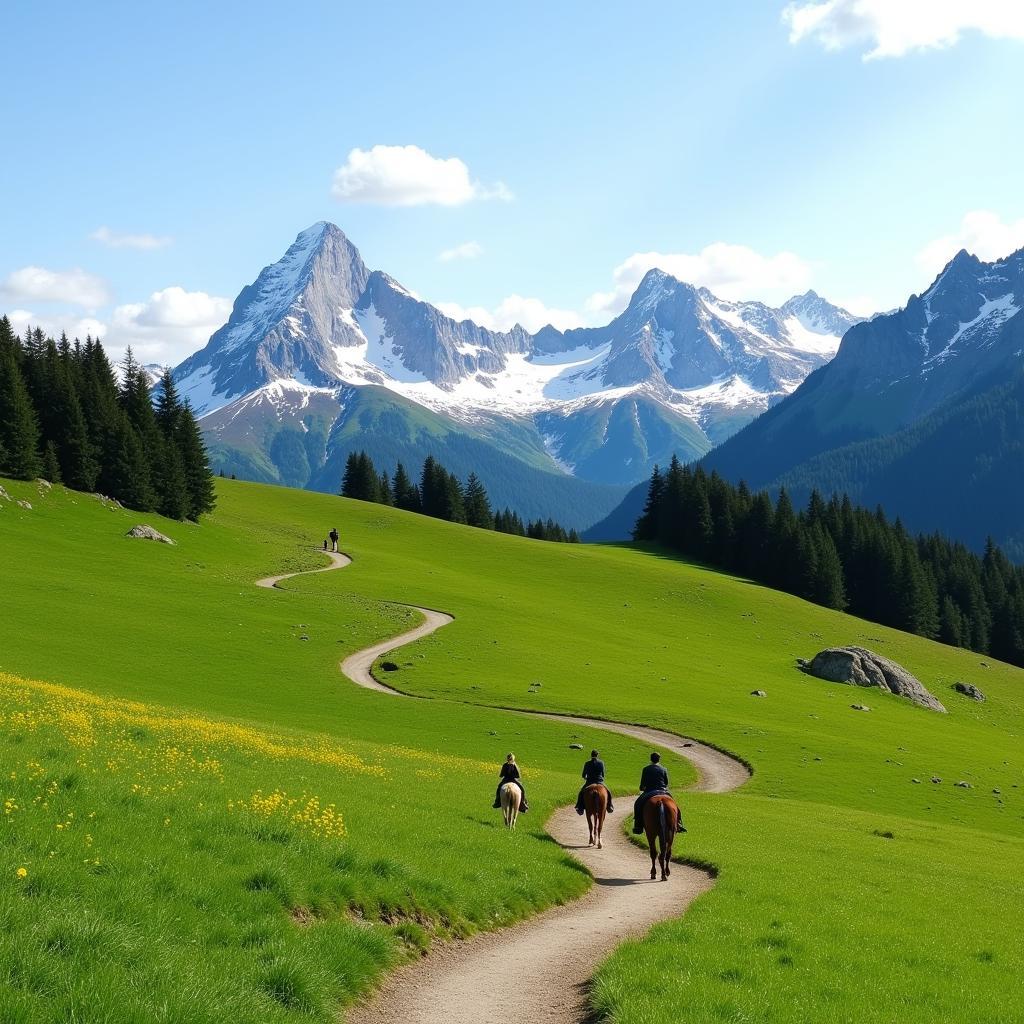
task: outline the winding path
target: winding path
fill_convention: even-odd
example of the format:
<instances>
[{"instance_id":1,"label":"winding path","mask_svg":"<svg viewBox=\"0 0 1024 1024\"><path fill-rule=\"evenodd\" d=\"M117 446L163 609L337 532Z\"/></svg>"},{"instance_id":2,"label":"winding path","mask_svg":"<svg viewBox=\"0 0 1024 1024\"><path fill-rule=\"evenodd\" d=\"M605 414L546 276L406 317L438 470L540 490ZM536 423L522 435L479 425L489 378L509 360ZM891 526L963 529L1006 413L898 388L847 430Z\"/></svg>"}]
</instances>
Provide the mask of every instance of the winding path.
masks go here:
<instances>
[{"instance_id":1,"label":"winding path","mask_svg":"<svg viewBox=\"0 0 1024 1024\"><path fill-rule=\"evenodd\" d=\"M435 947L428 957L394 971L369 1002L347 1011L348 1024L373 1024L400 1021L404 1024L493 1024L571 1024L588 1018L588 983L595 966L625 940L641 936L656 922L679 916L697 896L711 888L715 881L707 871L676 864L669 884L648 881L648 855L631 844L618 823L632 811L629 798L619 798L617 814L609 819L601 852L587 846L587 828L572 806L556 809L545 825L550 835L587 868L596 883L583 897L567 905L550 909L512 927ZM688 758L698 771L698 780L690 790L721 793L735 789L749 779L749 770L736 759L697 741L652 728L573 716L517 711L521 714L620 733ZM344 675L358 685L397 696L406 696L374 679L370 669L379 656L436 631L454 620L450 614L412 605L425 619L415 628L346 657L339 667ZM327 552L333 564L313 572L331 571L351 564L347 555ZM274 587L284 580L304 573L290 573L258 580L257 586Z\"/></svg>"}]
</instances>

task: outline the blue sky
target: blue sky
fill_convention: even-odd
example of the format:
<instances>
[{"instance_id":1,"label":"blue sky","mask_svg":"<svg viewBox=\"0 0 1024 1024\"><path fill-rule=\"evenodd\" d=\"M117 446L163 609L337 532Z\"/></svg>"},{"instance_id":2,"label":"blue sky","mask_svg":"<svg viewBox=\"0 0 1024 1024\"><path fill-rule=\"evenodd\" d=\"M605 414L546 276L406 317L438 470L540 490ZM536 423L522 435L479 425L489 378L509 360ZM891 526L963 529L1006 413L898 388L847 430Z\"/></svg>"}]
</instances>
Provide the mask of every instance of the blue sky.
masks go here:
<instances>
[{"instance_id":1,"label":"blue sky","mask_svg":"<svg viewBox=\"0 0 1024 1024\"><path fill-rule=\"evenodd\" d=\"M345 229L368 262L444 308L499 326L606 322L653 262L728 297L779 301L808 287L863 312L903 304L961 244L989 259L1024 245L1020 96L1024 94L1024 5L1015 0L798 0L715 0L627 6L570 2L520 5L181 2L163 6L99 1L93 4L14 2L0 13L4 58L0 108L8 154L0 169L0 308L49 327L100 331L114 351L132 342L148 360L176 362L220 325L236 293L313 221L328 219Z\"/></svg>"}]
</instances>

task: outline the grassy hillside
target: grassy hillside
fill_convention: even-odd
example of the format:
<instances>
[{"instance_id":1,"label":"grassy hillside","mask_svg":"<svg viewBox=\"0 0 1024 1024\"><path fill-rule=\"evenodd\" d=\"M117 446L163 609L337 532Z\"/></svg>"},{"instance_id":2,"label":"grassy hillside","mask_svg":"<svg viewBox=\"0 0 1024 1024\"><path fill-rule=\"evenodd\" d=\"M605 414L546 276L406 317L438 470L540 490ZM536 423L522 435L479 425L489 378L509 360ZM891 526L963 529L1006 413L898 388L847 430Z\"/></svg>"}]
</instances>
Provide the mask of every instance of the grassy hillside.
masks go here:
<instances>
[{"instance_id":1,"label":"grassy hillside","mask_svg":"<svg viewBox=\"0 0 1024 1024\"><path fill-rule=\"evenodd\" d=\"M753 764L755 778L738 794L684 798L690 832L680 851L720 868L719 885L687 915L615 955L599 973L599 1007L623 1022L700 1021L1015 1021L1024 1013L1017 977L1024 963L1015 923L1024 910L1019 871L1024 851L1021 734L1024 723L1024 673L661 556L623 548L550 545L494 535L324 495L222 481L219 511L201 527L164 524L179 543L174 549L122 538L138 517L84 496L5 485L34 503L31 512L0 502L0 549L7 621L0 670L114 697L130 697L289 736L297 746L337 744L386 777L232 755L240 765L194 816L185 836L160 844L168 875L183 874L201 836L214 829L226 845L210 866L211 892L165 884L125 847L118 866L147 900L155 892L171 906L218 906L231 921L248 912L252 879L268 858L281 877L260 891L269 946L251 955L236 932L200 934L211 970L176 999L220 999L227 964L245 965L234 981L238 1019L258 1019L269 998L278 1014L325 1012L331 998L346 998L412 940L396 920L412 915L428 931L500 921L577 892L585 882L550 843L536 841L545 808L574 796L579 759L564 728L458 702L576 711L668 727L722 745ZM344 818L344 837L301 837L348 863L341 892L283 853L299 836L278 845L239 829L226 802L252 798L255 786L336 804ZM911 668L951 709L944 717L891 698L816 681L795 671L794 658L846 641L873 647ZM391 599L444 608L456 623L403 652L391 683L437 702L402 702L351 688L336 671L340 656L400 627L409 613L384 604ZM15 870L54 870L39 836L30 865L10 828L0 849L4 917L24 933L43 899L50 914L83 888L89 868L55 856L70 882L29 898ZM511 745L525 764L539 812L525 819L533 831L508 842L488 810L491 764ZM332 929L358 928L351 911L375 920L358 978L340 977L319 928L298 925L312 903ZM341 572L288 581L289 593L258 592L252 578L321 562L311 549L334 524L355 564ZM636 743L592 733L579 742L600 744L617 790L630 790L645 756ZM313 1009L265 979L278 951L288 947L305 991L322 993ZM41 763L59 784L66 767L39 758L60 748L48 738L28 755L10 742L20 720L4 709L5 758ZM169 913L150 924L153 960L185 955ZM408 839L401 792L411 783L431 810ZM86 963L55 953L35 925L35 955L73 977ZM40 968L7 980L8 1000L51 977ZM974 705L948 689L959 678L979 684L990 700ZM516 904L507 905L495 880L519 871ZM91 804L108 806L123 792L90 789ZM115 782L80 771L78 785L115 786ZM100 919L113 914L101 894L91 906ZM394 878L385 910L375 885ZM237 859L244 871L222 874L215 865ZM849 710L855 700L871 705L869 714ZM62 1007L56 982L47 1007ZM196 758L230 758L203 748ZM678 783L686 767L669 765Z\"/></svg>"}]
</instances>

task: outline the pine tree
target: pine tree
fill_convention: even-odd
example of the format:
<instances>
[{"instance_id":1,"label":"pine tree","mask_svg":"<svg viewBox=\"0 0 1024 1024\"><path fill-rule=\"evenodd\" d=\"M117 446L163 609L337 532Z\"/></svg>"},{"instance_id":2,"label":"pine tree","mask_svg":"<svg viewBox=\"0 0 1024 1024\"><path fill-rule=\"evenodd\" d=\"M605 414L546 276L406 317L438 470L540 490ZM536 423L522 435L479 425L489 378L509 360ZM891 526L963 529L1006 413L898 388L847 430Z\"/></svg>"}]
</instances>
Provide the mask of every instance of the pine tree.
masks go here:
<instances>
[{"instance_id":1,"label":"pine tree","mask_svg":"<svg viewBox=\"0 0 1024 1024\"><path fill-rule=\"evenodd\" d=\"M165 517L178 520L185 520L190 514L190 500L184 467L178 447L173 438L165 438L161 436L156 461L156 470L153 481L157 499L157 511Z\"/></svg>"},{"instance_id":2,"label":"pine tree","mask_svg":"<svg viewBox=\"0 0 1024 1024\"><path fill-rule=\"evenodd\" d=\"M467 480L464 502L465 512L465 520L468 525L486 529L492 529L494 525L494 518L486 490L475 473L471 472Z\"/></svg>"},{"instance_id":3,"label":"pine tree","mask_svg":"<svg viewBox=\"0 0 1024 1024\"><path fill-rule=\"evenodd\" d=\"M686 481L682 465L674 454L664 478L664 490L658 505L659 514L657 528L657 541L677 551L685 550L686 543L685 532L682 521L682 512L686 497Z\"/></svg>"},{"instance_id":4,"label":"pine tree","mask_svg":"<svg viewBox=\"0 0 1024 1024\"><path fill-rule=\"evenodd\" d=\"M466 523L465 504L463 490L460 482L455 475L442 469L444 480L442 495L442 518L454 523Z\"/></svg>"},{"instance_id":5,"label":"pine tree","mask_svg":"<svg viewBox=\"0 0 1024 1024\"><path fill-rule=\"evenodd\" d=\"M447 475L444 470L432 456L428 455L424 461L421 478L420 489L421 510L423 514L437 518L446 518L447 502L446 494L447 488Z\"/></svg>"},{"instance_id":6,"label":"pine tree","mask_svg":"<svg viewBox=\"0 0 1024 1024\"><path fill-rule=\"evenodd\" d=\"M347 458L341 491L343 496L363 501L376 502L380 501L380 489L381 481L371 459L364 450L358 453L352 452Z\"/></svg>"},{"instance_id":7,"label":"pine tree","mask_svg":"<svg viewBox=\"0 0 1024 1024\"><path fill-rule=\"evenodd\" d=\"M187 518L194 521L213 510L216 504L216 491L208 454L200 429L190 406L186 401L178 412L175 434L172 440L179 454L184 478L188 505Z\"/></svg>"},{"instance_id":8,"label":"pine tree","mask_svg":"<svg viewBox=\"0 0 1024 1024\"><path fill-rule=\"evenodd\" d=\"M45 445L42 458L42 470L43 478L52 483L60 483L62 480L59 461L55 444L52 440L48 440Z\"/></svg>"},{"instance_id":9,"label":"pine tree","mask_svg":"<svg viewBox=\"0 0 1024 1024\"><path fill-rule=\"evenodd\" d=\"M420 512L420 497L417 488L413 485L403 464L398 462L395 473L392 487L395 507L408 511L415 512Z\"/></svg>"},{"instance_id":10,"label":"pine tree","mask_svg":"<svg viewBox=\"0 0 1024 1024\"><path fill-rule=\"evenodd\" d=\"M388 506L394 506L394 501L393 488L386 471L380 474L378 490L378 501L382 504Z\"/></svg>"},{"instance_id":11,"label":"pine tree","mask_svg":"<svg viewBox=\"0 0 1024 1024\"><path fill-rule=\"evenodd\" d=\"M792 503L785 488L781 488L776 503L772 523L767 564L768 582L773 586L792 593L799 593L801 570L797 549L797 533L799 525Z\"/></svg>"},{"instance_id":12,"label":"pine tree","mask_svg":"<svg viewBox=\"0 0 1024 1024\"><path fill-rule=\"evenodd\" d=\"M346 497L354 497L358 486L359 464L358 455L355 451L351 451L347 457L341 484L340 491L341 496Z\"/></svg>"},{"instance_id":13,"label":"pine tree","mask_svg":"<svg viewBox=\"0 0 1024 1024\"><path fill-rule=\"evenodd\" d=\"M642 513L636 522L632 535L634 541L653 541L658 539L658 529L661 513L661 504L665 490L665 482L657 464L652 471L645 505Z\"/></svg>"},{"instance_id":14,"label":"pine tree","mask_svg":"<svg viewBox=\"0 0 1024 1024\"><path fill-rule=\"evenodd\" d=\"M50 341L44 344L42 375L44 398L39 406L43 413L43 435L46 440L52 440L56 447L63 481L69 488L85 491L94 491L100 468L78 397L74 389L66 355L62 356L54 342Z\"/></svg>"},{"instance_id":15,"label":"pine tree","mask_svg":"<svg viewBox=\"0 0 1024 1024\"><path fill-rule=\"evenodd\" d=\"M149 463L139 438L123 411L118 409L118 421L113 430L113 443L108 444L105 452L104 479L109 492L130 509L146 511L156 508L157 496L151 482Z\"/></svg>"},{"instance_id":16,"label":"pine tree","mask_svg":"<svg viewBox=\"0 0 1024 1024\"><path fill-rule=\"evenodd\" d=\"M32 479L38 476L42 468L38 453L39 443L39 428L35 412L16 357L9 322L5 316L9 341L0 327L0 474L20 479Z\"/></svg>"},{"instance_id":17,"label":"pine tree","mask_svg":"<svg viewBox=\"0 0 1024 1024\"><path fill-rule=\"evenodd\" d=\"M836 547L829 533L819 525L815 529L816 569L811 597L813 601L825 607L841 610L847 605L842 566Z\"/></svg>"},{"instance_id":18,"label":"pine tree","mask_svg":"<svg viewBox=\"0 0 1024 1024\"><path fill-rule=\"evenodd\" d=\"M157 423L165 438L173 438L176 432L183 407L171 369L166 367L158 385L155 415Z\"/></svg>"},{"instance_id":19,"label":"pine tree","mask_svg":"<svg viewBox=\"0 0 1024 1024\"><path fill-rule=\"evenodd\" d=\"M959 647L964 645L964 630L963 617L958 607L950 595L946 594L943 598L940 616L940 626L938 639L945 644Z\"/></svg>"}]
</instances>

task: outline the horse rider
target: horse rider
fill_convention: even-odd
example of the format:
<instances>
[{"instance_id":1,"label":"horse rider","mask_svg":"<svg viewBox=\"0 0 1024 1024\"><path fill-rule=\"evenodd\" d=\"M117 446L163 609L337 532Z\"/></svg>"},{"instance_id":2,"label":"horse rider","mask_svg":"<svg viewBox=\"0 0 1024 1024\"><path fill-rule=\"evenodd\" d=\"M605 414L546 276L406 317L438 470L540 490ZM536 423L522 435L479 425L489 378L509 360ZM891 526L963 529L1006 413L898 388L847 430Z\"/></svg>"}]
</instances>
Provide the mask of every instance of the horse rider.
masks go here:
<instances>
[{"instance_id":1,"label":"horse rider","mask_svg":"<svg viewBox=\"0 0 1024 1024\"><path fill-rule=\"evenodd\" d=\"M514 782L518 787L521 794L519 813L525 813L529 810L520 771L514 753L509 752L499 771L499 781L495 796L493 808L500 808L500 794L502 786L508 782Z\"/></svg>"},{"instance_id":2,"label":"horse rider","mask_svg":"<svg viewBox=\"0 0 1024 1024\"><path fill-rule=\"evenodd\" d=\"M584 791L589 785L599 784L603 786L607 794L607 812L612 814L614 810L611 790L604 784L605 776L605 766L599 755L597 749L591 751L591 759L584 763L581 775L585 782L579 792L576 804L576 810L579 815L585 814L584 799Z\"/></svg>"},{"instance_id":3,"label":"horse rider","mask_svg":"<svg viewBox=\"0 0 1024 1024\"><path fill-rule=\"evenodd\" d=\"M643 768L640 783L640 794L634 804L634 819L633 834L643 834L644 829L643 820L643 809L646 802L650 797L657 795L666 795L671 797L669 790L669 778L667 770L660 762L660 755L656 752L652 752L650 756L650 763ZM678 820L677 832L685 832L680 814Z\"/></svg>"}]
</instances>

